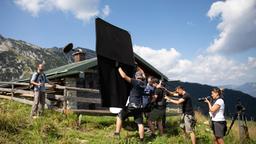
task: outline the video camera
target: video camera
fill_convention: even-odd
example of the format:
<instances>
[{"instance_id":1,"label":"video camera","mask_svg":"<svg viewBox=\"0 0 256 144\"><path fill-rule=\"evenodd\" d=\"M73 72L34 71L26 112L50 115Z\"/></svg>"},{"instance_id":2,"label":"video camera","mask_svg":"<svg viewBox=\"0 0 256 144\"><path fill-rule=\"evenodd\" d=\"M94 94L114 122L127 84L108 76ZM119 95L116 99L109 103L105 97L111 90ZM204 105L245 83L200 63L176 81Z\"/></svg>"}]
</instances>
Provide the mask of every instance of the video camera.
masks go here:
<instances>
[{"instance_id":1,"label":"video camera","mask_svg":"<svg viewBox=\"0 0 256 144\"><path fill-rule=\"evenodd\" d=\"M208 96L204 97L198 98L198 102L204 102L205 100L206 99L211 100L211 96Z\"/></svg>"},{"instance_id":2,"label":"video camera","mask_svg":"<svg viewBox=\"0 0 256 144\"><path fill-rule=\"evenodd\" d=\"M240 103L242 102L238 101L235 107L236 107L236 112L239 113L243 112L247 109Z\"/></svg>"}]
</instances>

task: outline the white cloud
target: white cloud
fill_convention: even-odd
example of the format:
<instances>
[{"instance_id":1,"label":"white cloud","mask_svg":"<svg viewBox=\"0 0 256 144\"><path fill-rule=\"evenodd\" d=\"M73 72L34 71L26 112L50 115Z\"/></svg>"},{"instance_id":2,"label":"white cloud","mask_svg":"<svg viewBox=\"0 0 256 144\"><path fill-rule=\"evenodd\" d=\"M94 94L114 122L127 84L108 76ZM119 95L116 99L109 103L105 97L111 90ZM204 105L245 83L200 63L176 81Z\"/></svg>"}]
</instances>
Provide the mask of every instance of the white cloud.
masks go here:
<instances>
[{"instance_id":1,"label":"white cloud","mask_svg":"<svg viewBox=\"0 0 256 144\"><path fill-rule=\"evenodd\" d=\"M16 0L15 3L16 4L22 8L24 10L30 12L33 16L37 16L38 12L45 6L46 2L47 1L41 0Z\"/></svg>"},{"instance_id":2,"label":"white cloud","mask_svg":"<svg viewBox=\"0 0 256 144\"><path fill-rule=\"evenodd\" d=\"M134 51L143 58L163 73L171 80L179 80L191 82L195 82L214 85L230 84L234 84L243 83L250 81L256 81L256 77L254 76L256 72L256 57L249 57L247 62L243 63L238 62L220 55L199 55L193 60L182 59L182 55L174 48L166 49L154 49L149 47L145 47L136 45L134 47Z\"/></svg>"},{"instance_id":3,"label":"white cloud","mask_svg":"<svg viewBox=\"0 0 256 144\"><path fill-rule=\"evenodd\" d=\"M248 63L252 68L256 68L256 58L254 57L248 57Z\"/></svg>"},{"instance_id":4,"label":"white cloud","mask_svg":"<svg viewBox=\"0 0 256 144\"><path fill-rule=\"evenodd\" d=\"M213 3L209 11L208 12L208 16L212 19L217 17L220 18L221 22L219 23L217 27L220 32L219 36L215 39L209 47L208 50L210 52L218 52L233 53L247 50L252 48L256 48L256 43L255 38L256 40L256 0L227 0L225 1L220 1Z\"/></svg>"},{"instance_id":5,"label":"white cloud","mask_svg":"<svg viewBox=\"0 0 256 144\"><path fill-rule=\"evenodd\" d=\"M102 9L102 13L103 17L107 17L110 13L110 9L109 5L104 5L106 6Z\"/></svg>"},{"instance_id":6,"label":"white cloud","mask_svg":"<svg viewBox=\"0 0 256 144\"><path fill-rule=\"evenodd\" d=\"M133 48L136 53L141 56L145 59L151 64L157 68L161 71L163 71L163 72L168 70L170 66L172 66L174 64L174 60L180 56L180 53L173 48L165 49L164 48L157 50L147 47L135 45Z\"/></svg>"},{"instance_id":7,"label":"white cloud","mask_svg":"<svg viewBox=\"0 0 256 144\"><path fill-rule=\"evenodd\" d=\"M38 16L40 12L45 11L59 10L65 13L72 13L75 17L76 18L83 21L83 22L87 22L92 18L101 15L105 17L109 15L110 11L110 7L106 4L101 13L98 7L99 5L99 0L15 0L15 4L19 6L24 10L29 12L33 16Z\"/></svg>"}]
</instances>

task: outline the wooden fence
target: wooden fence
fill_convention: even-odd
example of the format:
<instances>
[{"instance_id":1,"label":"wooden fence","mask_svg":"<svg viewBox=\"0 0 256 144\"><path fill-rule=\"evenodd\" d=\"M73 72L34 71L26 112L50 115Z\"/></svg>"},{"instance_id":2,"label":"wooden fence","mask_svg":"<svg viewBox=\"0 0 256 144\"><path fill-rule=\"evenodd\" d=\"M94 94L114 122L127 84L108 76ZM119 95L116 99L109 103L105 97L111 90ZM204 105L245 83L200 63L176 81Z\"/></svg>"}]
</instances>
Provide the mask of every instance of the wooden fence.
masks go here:
<instances>
[{"instance_id":1,"label":"wooden fence","mask_svg":"<svg viewBox=\"0 0 256 144\"><path fill-rule=\"evenodd\" d=\"M99 93L99 90L95 89L84 88L72 87L56 85L57 86L53 89L50 85L45 84L48 90L46 90L46 93L51 93L52 95L51 99L62 102L63 107L61 108L54 108L54 110L65 113L70 112L79 113L79 114L100 115L113 115L106 109L101 110L81 109L68 109L67 106L67 102L70 101L81 102L88 103L101 104L101 99L99 98L93 98L75 97L69 96L67 95L68 91L80 91L88 93ZM32 105L33 104L33 100L34 94L33 96L33 91L29 89L29 83L13 82L0 82L0 98L12 100L26 104ZM56 91L62 91L60 92L64 95L60 95L56 94Z\"/></svg>"}]
</instances>

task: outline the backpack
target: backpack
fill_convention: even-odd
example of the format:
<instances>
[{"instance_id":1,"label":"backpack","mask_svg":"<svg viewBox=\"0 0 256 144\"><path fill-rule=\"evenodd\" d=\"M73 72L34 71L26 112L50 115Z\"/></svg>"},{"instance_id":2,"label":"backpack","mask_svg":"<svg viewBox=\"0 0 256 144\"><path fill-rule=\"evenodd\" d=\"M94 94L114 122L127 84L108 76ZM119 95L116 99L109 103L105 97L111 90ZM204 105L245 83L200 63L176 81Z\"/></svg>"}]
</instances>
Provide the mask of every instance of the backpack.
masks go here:
<instances>
[{"instance_id":1,"label":"backpack","mask_svg":"<svg viewBox=\"0 0 256 144\"><path fill-rule=\"evenodd\" d=\"M32 74L30 78L29 87L30 90L34 90L34 84L31 83L31 81L33 74ZM39 76L39 73L37 71L36 73L36 78L35 80L36 82Z\"/></svg>"}]
</instances>

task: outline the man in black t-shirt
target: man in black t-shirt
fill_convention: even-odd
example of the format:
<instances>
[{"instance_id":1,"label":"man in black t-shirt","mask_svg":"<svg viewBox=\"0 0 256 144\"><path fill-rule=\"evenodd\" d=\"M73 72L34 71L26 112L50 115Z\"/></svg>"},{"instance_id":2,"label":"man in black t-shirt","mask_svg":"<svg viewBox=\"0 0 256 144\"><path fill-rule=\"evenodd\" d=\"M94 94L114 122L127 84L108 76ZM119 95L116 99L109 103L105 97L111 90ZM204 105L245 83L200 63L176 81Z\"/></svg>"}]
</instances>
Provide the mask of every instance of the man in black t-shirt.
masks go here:
<instances>
[{"instance_id":1,"label":"man in black t-shirt","mask_svg":"<svg viewBox=\"0 0 256 144\"><path fill-rule=\"evenodd\" d=\"M190 136L191 138L192 144L194 144L196 143L196 139L194 131L195 122L194 113L193 109L191 96L188 94L182 86L178 86L176 89L176 93L180 96L181 96L181 98L177 100L172 99L166 96L167 102L170 102L176 104L182 104L182 112L183 114L181 120L182 120L182 124L181 125L183 129L183 126L185 131L188 135L190 132ZM172 95L173 95L173 93L169 93Z\"/></svg>"},{"instance_id":2,"label":"man in black t-shirt","mask_svg":"<svg viewBox=\"0 0 256 144\"><path fill-rule=\"evenodd\" d=\"M142 80L145 79L144 74L142 71L137 71L135 75L135 79L131 78L128 76L126 74L121 68L118 69L120 76L129 83L131 83L132 87L127 104L127 106L121 110L117 117L116 124L116 130L114 135L119 135L122 125L122 121L124 121L127 117L132 116L134 117L134 121L138 124L139 132L139 136L141 141L143 141L144 137L144 127L143 122L142 103L142 97L144 93L144 90L146 86L145 82Z\"/></svg>"}]
</instances>

